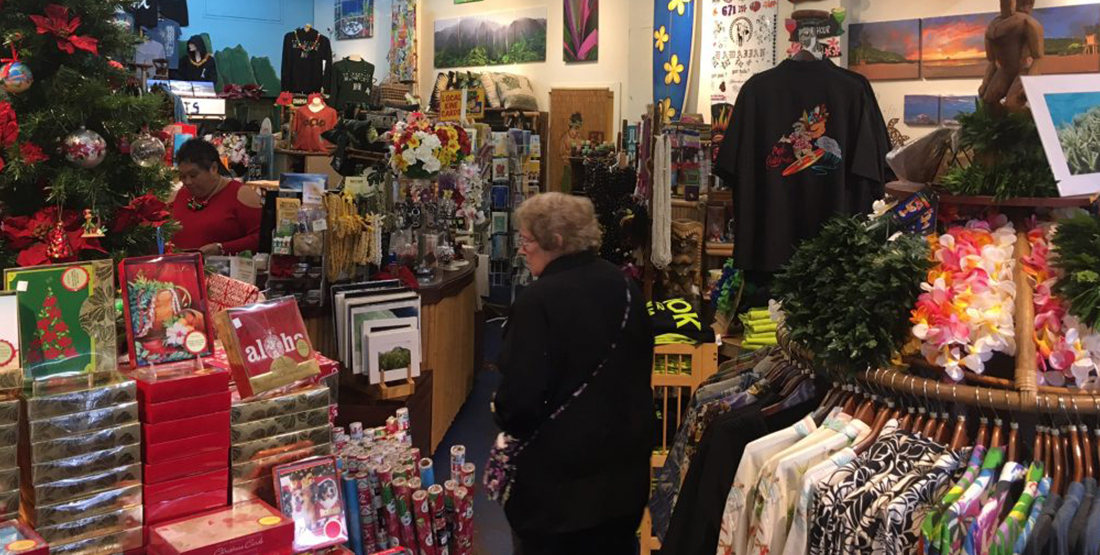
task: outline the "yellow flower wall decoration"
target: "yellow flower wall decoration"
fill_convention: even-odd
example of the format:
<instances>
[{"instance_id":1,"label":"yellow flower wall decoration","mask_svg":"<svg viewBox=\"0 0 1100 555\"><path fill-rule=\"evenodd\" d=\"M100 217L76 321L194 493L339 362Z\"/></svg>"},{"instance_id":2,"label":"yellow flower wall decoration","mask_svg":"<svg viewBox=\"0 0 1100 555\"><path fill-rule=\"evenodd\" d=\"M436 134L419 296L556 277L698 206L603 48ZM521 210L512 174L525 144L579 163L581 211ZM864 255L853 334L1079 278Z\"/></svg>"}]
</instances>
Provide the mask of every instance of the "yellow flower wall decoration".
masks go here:
<instances>
[{"instance_id":1,"label":"yellow flower wall decoration","mask_svg":"<svg viewBox=\"0 0 1100 555\"><path fill-rule=\"evenodd\" d=\"M662 52L664 51L665 45L669 40L670 38L668 34L664 25L663 24L660 28L653 33L655 41L655 48Z\"/></svg>"},{"instance_id":2,"label":"yellow flower wall decoration","mask_svg":"<svg viewBox=\"0 0 1100 555\"><path fill-rule=\"evenodd\" d=\"M660 103L661 113L666 123L670 121L675 117L676 113L676 108L672 106L672 101L670 97L665 97Z\"/></svg>"},{"instance_id":3,"label":"yellow flower wall decoration","mask_svg":"<svg viewBox=\"0 0 1100 555\"><path fill-rule=\"evenodd\" d=\"M670 12L675 11L680 15L684 15L685 11L686 5L691 0L670 0L668 4L668 9Z\"/></svg>"},{"instance_id":4,"label":"yellow flower wall decoration","mask_svg":"<svg viewBox=\"0 0 1100 555\"><path fill-rule=\"evenodd\" d=\"M665 85L674 84L672 83L678 84L682 83L680 73L684 70L684 66L680 63L677 55L673 54L668 62L664 62L664 69L667 73L665 79Z\"/></svg>"}]
</instances>

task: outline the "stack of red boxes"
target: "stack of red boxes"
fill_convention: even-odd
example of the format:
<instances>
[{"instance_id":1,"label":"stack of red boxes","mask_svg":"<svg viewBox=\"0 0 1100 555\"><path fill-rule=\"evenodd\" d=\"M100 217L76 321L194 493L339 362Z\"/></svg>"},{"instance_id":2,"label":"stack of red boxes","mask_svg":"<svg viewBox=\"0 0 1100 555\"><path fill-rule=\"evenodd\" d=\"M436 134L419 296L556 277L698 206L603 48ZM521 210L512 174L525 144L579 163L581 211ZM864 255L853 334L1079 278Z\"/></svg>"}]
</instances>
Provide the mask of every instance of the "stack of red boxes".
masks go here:
<instances>
[{"instance_id":1,"label":"stack of red boxes","mask_svg":"<svg viewBox=\"0 0 1100 555\"><path fill-rule=\"evenodd\" d=\"M176 371L140 371L132 375L138 385L139 408L143 435L142 447L145 483L143 491L146 532L153 526L163 522L226 506L228 502L231 393L229 389L229 374L223 370L186 368Z\"/></svg>"}]
</instances>

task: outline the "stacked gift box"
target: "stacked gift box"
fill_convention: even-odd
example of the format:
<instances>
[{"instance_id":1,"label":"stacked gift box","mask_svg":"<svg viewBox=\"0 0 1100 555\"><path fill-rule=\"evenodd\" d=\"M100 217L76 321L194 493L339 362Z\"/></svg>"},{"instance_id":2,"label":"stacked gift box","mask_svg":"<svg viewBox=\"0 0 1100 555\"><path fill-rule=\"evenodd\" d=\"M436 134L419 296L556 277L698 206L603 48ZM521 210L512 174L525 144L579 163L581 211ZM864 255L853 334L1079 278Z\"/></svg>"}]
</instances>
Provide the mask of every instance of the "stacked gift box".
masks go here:
<instances>
[{"instance_id":1,"label":"stacked gift box","mask_svg":"<svg viewBox=\"0 0 1100 555\"><path fill-rule=\"evenodd\" d=\"M253 500L151 526L149 550L149 555L191 555L225 553L237 555L290 555L294 532L294 522L269 505L259 500Z\"/></svg>"},{"instance_id":2,"label":"stacked gift box","mask_svg":"<svg viewBox=\"0 0 1100 555\"><path fill-rule=\"evenodd\" d=\"M17 553L21 555L49 555L49 548L47 542L26 525L16 520L0 521L0 554L7 555Z\"/></svg>"},{"instance_id":3,"label":"stacked gift box","mask_svg":"<svg viewBox=\"0 0 1100 555\"><path fill-rule=\"evenodd\" d=\"M229 411L231 400L228 373L220 369L198 368L188 363L173 369L142 370L130 374L137 384L143 440L142 448L145 476L144 494L146 529L163 522L223 507L228 504L229 467Z\"/></svg>"},{"instance_id":4,"label":"stacked gift box","mask_svg":"<svg viewBox=\"0 0 1100 555\"><path fill-rule=\"evenodd\" d=\"M24 398L22 404L26 431L20 439L22 519L51 544L50 553L77 554L121 552L142 547L142 499L141 437L135 384L117 375L99 375L84 383L103 382L78 391L44 392Z\"/></svg>"},{"instance_id":5,"label":"stacked gift box","mask_svg":"<svg viewBox=\"0 0 1100 555\"><path fill-rule=\"evenodd\" d=\"M259 499L277 507L271 471L274 467L312 457L331 454L330 389L324 385L315 385L287 393L267 395L235 401L231 409L232 499L234 503L255 499Z\"/></svg>"},{"instance_id":6,"label":"stacked gift box","mask_svg":"<svg viewBox=\"0 0 1100 555\"><path fill-rule=\"evenodd\" d=\"M17 462L17 455L19 432L20 411L18 398L12 397L0 399L0 522L11 520L18 516L19 504L19 483L20 473Z\"/></svg>"}]
</instances>

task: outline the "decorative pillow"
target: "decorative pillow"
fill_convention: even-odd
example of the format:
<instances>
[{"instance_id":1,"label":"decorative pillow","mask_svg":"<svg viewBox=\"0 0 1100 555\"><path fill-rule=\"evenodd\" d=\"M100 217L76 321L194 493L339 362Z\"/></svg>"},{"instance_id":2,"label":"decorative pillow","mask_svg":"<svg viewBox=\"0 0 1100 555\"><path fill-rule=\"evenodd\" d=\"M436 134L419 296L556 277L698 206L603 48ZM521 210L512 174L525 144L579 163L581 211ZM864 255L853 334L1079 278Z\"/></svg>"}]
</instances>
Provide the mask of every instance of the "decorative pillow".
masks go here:
<instances>
[{"instance_id":1,"label":"decorative pillow","mask_svg":"<svg viewBox=\"0 0 1100 555\"><path fill-rule=\"evenodd\" d=\"M529 111L538 111L538 104L535 94L528 78L520 75L501 73L494 79L504 108L509 109Z\"/></svg>"},{"instance_id":2,"label":"decorative pillow","mask_svg":"<svg viewBox=\"0 0 1100 555\"><path fill-rule=\"evenodd\" d=\"M491 108L501 108L503 105L494 78L496 74L489 72L482 72L480 78L482 87L484 88L486 96L486 101Z\"/></svg>"},{"instance_id":3,"label":"decorative pillow","mask_svg":"<svg viewBox=\"0 0 1100 555\"><path fill-rule=\"evenodd\" d=\"M433 112L438 112L440 105L440 96L442 91L446 90L450 81L450 77L447 72L442 72L437 75L436 82L430 100L429 110Z\"/></svg>"}]
</instances>

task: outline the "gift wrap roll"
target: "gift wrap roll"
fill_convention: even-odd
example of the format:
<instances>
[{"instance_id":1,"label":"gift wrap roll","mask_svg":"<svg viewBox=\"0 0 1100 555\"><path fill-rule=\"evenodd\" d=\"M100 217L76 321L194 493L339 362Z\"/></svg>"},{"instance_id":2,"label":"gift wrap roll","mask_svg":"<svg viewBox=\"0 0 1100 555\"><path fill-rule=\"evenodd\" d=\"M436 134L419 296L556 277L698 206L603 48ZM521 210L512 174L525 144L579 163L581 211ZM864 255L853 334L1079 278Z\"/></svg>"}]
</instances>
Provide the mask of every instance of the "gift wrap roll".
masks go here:
<instances>
[{"instance_id":1,"label":"gift wrap roll","mask_svg":"<svg viewBox=\"0 0 1100 555\"><path fill-rule=\"evenodd\" d=\"M412 495L414 515L414 521L418 539L419 555L436 555L436 542L432 522L428 492L423 490L417 490Z\"/></svg>"},{"instance_id":2,"label":"gift wrap roll","mask_svg":"<svg viewBox=\"0 0 1100 555\"><path fill-rule=\"evenodd\" d=\"M369 477L366 472L362 472L355 476L357 490L356 492L359 508L361 532L361 540L365 551L374 551L378 545L377 518L374 506L373 494L371 490Z\"/></svg>"},{"instance_id":3,"label":"gift wrap roll","mask_svg":"<svg viewBox=\"0 0 1100 555\"><path fill-rule=\"evenodd\" d=\"M411 492L408 486L407 481L403 478L395 478L393 482L393 487L396 504L397 517L400 523L400 534L402 546L416 551L416 535L413 523L411 508Z\"/></svg>"},{"instance_id":4,"label":"gift wrap roll","mask_svg":"<svg viewBox=\"0 0 1100 555\"><path fill-rule=\"evenodd\" d=\"M471 496L474 494L476 481L476 467L474 463L468 462L462 466L461 478L460 482L462 486L466 488Z\"/></svg>"},{"instance_id":5,"label":"gift wrap roll","mask_svg":"<svg viewBox=\"0 0 1100 555\"><path fill-rule=\"evenodd\" d=\"M455 445L451 447L450 454L450 477L453 478L460 476L462 467L466 461L466 449L464 445Z\"/></svg>"},{"instance_id":6,"label":"gift wrap roll","mask_svg":"<svg viewBox=\"0 0 1100 555\"><path fill-rule=\"evenodd\" d=\"M346 514L348 534L348 544L356 555L364 555L359 506L358 484L354 476L345 475L341 478L346 506Z\"/></svg>"},{"instance_id":7,"label":"gift wrap roll","mask_svg":"<svg viewBox=\"0 0 1100 555\"><path fill-rule=\"evenodd\" d=\"M389 548L400 547L401 540L399 520L397 514L397 506L393 486L392 471L389 466L384 466L379 468L378 473L381 486L381 492L384 508L386 523L386 530Z\"/></svg>"},{"instance_id":8,"label":"gift wrap roll","mask_svg":"<svg viewBox=\"0 0 1100 555\"><path fill-rule=\"evenodd\" d=\"M437 552L441 555L449 555L450 551L450 532L447 526L444 488L437 484L428 488L429 503L432 519L432 525L436 538Z\"/></svg>"},{"instance_id":9,"label":"gift wrap roll","mask_svg":"<svg viewBox=\"0 0 1100 555\"><path fill-rule=\"evenodd\" d=\"M455 490L456 518L456 542L458 555L468 555L472 553L473 537L473 508L471 494L466 488L461 486Z\"/></svg>"},{"instance_id":10,"label":"gift wrap roll","mask_svg":"<svg viewBox=\"0 0 1100 555\"><path fill-rule=\"evenodd\" d=\"M435 483L434 474L433 463L430 458L424 458L419 461L419 476L423 485L429 487Z\"/></svg>"}]
</instances>

